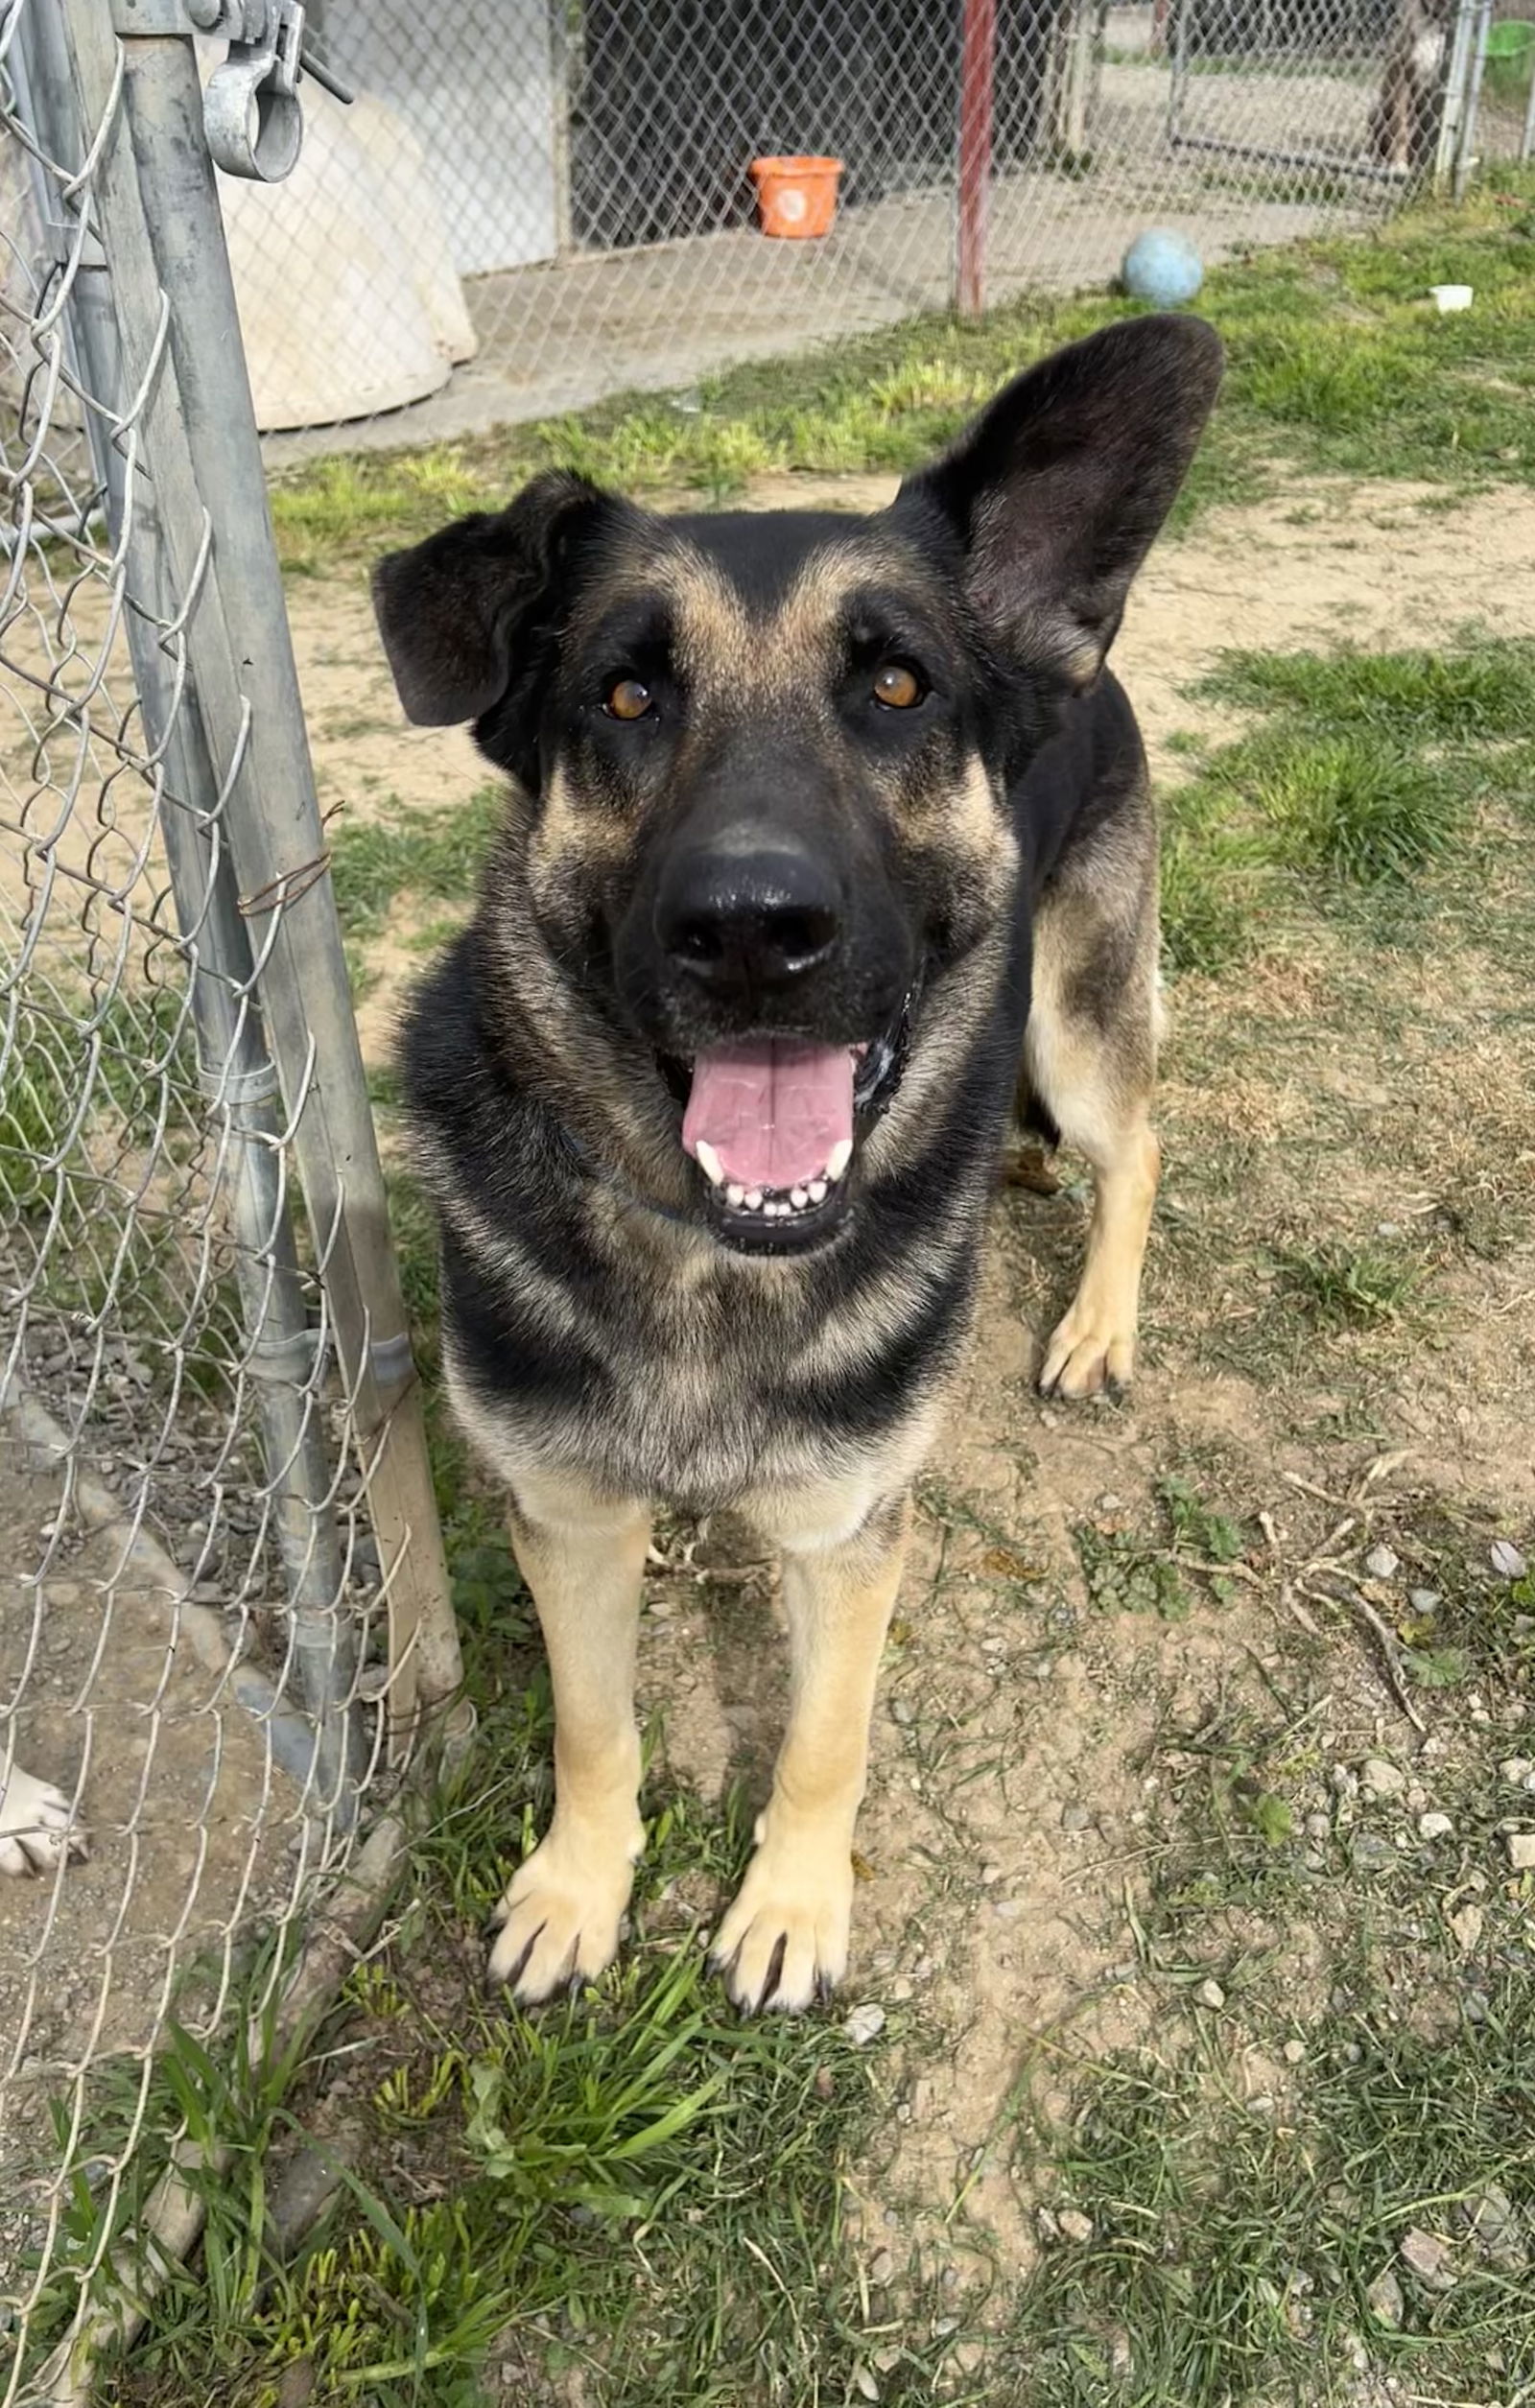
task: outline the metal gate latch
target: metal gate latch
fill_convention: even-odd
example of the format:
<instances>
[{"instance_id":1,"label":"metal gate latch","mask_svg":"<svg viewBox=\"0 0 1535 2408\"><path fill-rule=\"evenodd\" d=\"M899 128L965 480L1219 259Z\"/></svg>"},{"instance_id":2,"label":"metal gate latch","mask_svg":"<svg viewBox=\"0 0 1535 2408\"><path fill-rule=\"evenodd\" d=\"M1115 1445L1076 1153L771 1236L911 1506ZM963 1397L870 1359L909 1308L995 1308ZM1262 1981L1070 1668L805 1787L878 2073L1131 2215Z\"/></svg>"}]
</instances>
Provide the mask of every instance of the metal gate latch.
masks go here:
<instances>
[{"instance_id":1,"label":"metal gate latch","mask_svg":"<svg viewBox=\"0 0 1535 2408\"><path fill-rule=\"evenodd\" d=\"M300 72L308 72L339 100L349 103L353 95L319 64L306 42L302 0L246 0L232 12L226 0L189 0L189 13L210 31L227 31L231 36L226 59L211 75L204 93L204 118L210 152L217 165L232 176L270 182L284 180L296 162L302 143L302 114L296 87Z\"/></svg>"}]
</instances>

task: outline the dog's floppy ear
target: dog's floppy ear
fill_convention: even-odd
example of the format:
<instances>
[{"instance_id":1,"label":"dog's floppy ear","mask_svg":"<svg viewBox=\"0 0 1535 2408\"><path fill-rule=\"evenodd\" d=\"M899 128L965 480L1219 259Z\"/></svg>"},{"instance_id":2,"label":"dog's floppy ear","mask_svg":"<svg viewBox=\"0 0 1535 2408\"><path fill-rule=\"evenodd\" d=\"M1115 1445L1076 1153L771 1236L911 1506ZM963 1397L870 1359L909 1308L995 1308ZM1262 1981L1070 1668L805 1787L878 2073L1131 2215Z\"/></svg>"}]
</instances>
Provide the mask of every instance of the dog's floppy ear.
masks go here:
<instances>
[{"instance_id":1,"label":"dog's floppy ear","mask_svg":"<svg viewBox=\"0 0 1535 2408\"><path fill-rule=\"evenodd\" d=\"M518 655L545 616L573 540L619 505L587 481L566 471L541 473L503 512L467 515L413 548L380 559L371 578L375 613L402 705L413 723L446 726L482 718L505 696L518 673Z\"/></svg>"},{"instance_id":2,"label":"dog's floppy ear","mask_svg":"<svg viewBox=\"0 0 1535 2408\"><path fill-rule=\"evenodd\" d=\"M1177 493L1216 396L1223 365L1222 345L1211 326L1195 318L1163 315L1121 321L1048 359L1008 386L944 458L903 485L895 507L898 517L920 524L922 512L936 509L964 545L969 601L988 635L1009 659L1055 669L1079 687L1096 676L1117 630L1128 589Z\"/></svg>"}]
</instances>

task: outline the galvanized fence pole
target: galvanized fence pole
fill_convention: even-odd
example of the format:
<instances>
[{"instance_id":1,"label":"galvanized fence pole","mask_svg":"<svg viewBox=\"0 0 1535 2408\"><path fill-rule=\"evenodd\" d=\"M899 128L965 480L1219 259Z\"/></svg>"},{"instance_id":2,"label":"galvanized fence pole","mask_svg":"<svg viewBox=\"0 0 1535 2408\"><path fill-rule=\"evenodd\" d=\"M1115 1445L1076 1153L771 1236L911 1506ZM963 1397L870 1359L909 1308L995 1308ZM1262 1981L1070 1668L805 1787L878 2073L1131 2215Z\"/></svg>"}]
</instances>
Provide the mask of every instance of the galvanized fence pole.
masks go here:
<instances>
[{"instance_id":1,"label":"galvanized fence pole","mask_svg":"<svg viewBox=\"0 0 1535 2408\"><path fill-rule=\"evenodd\" d=\"M403 1745L420 1707L437 1710L458 1693L461 1673L416 1381L325 851L190 30L161 31L177 16L173 0L143 8L119 0L117 28L102 0L61 0L80 109L99 148L94 180L129 390L144 396L138 418L162 513L173 588L182 599L187 654L224 805L223 814L316 1250L361 1453L390 1617L392 1727Z\"/></svg>"},{"instance_id":2,"label":"galvanized fence pole","mask_svg":"<svg viewBox=\"0 0 1535 2408\"><path fill-rule=\"evenodd\" d=\"M1454 199L1460 200L1476 163L1474 151L1493 12L1493 0L1477 0L1470 41L1465 93L1455 154L1452 189Z\"/></svg>"},{"instance_id":3,"label":"galvanized fence pole","mask_svg":"<svg viewBox=\"0 0 1535 2408\"><path fill-rule=\"evenodd\" d=\"M264 1714L278 1758L298 1782L312 1810L349 1829L366 1748L355 1715L358 1651L344 1607L345 1573L336 1514L337 1480L323 1422L319 1341L310 1322L283 1169L278 1089L253 991L254 963L219 820L222 798L193 696L185 687L176 612L154 482L140 475L123 435L127 407L108 276L84 208L72 224L57 215L50 229L63 250L74 344L94 407L86 412L114 555L127 567L125 628L150 758L156 766L158 814L178 924L189 963L201 1078L219 1138L235 1243L235 1265L288 1609L296 1690L314 1733L275 1703L289 1686L284 1666ZM17 20L34 127L50 158L69 175L79 175L88 146L75 107L63 22L49 9L27 5Z\"/></svg>"}]
</instances>

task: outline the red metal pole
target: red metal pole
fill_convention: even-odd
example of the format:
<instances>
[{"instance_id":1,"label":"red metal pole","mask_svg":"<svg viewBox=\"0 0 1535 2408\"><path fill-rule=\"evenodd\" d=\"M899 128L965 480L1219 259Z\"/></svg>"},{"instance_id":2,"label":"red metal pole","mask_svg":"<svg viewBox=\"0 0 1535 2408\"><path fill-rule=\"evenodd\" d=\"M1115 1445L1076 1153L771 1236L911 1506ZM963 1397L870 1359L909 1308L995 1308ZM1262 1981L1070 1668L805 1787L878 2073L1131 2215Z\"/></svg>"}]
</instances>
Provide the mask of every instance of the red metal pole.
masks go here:
<instances>
[{"instance_id":1,"label":"red metal pole","mask_svg":"<svg viewBox=\"0 0 1535 2408\"><path fill-rule=\"evenodd\" d=\"M961 44L958 150L956 303L961 317L978 317L984 307L985 259L993 137L996 32L996 0L963 0Z\"/></svg>"}]
</instances>

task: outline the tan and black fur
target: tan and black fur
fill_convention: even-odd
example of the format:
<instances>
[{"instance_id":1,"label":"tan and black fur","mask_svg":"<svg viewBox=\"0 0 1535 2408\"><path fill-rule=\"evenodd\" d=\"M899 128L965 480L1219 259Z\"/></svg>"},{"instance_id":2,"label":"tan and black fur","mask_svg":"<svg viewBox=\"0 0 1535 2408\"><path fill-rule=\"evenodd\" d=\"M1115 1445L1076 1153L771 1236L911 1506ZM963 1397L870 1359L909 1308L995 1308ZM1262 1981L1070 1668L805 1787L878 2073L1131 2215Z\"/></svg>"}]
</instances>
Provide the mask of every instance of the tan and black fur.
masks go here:
<instances>
[{"instance_id":1,"label":"tan and black fur","mask_svg":"<svg viewBox=\"0 0 1535 2408\"><path fill-rule=\"evenodd\" d=\"M539 478L500 517L471 519L382 564L374 587L385 641L410 715L435 724L466 719L508 780L508 813L472 927L440 962L413 1010L404 1057L414 1141L442 1220L445 1377L463 1428L509 1490L513 1539L547 1641L557 1710L552 1828L509 1887L490 1970L529 2001L600 1970L614 1954L642 1837L632 1686L640 1589L652 1504L742 1510L781 1552L791 1651L791 1716L750 1868L714 1946L739 2003L800 2008L845 1971L853 1845L877 1667L901 1571L909 1494L969 1333L987 1203L1012 1107L1088 1157L1097 1194L1080 1289L1045 1351L1041 1386L1073 1398L1128 1379L1158 1155L1148 1115L1156 1048L1156 833L1134 716L1103 662L1134 574L1174 496L1219 381L1219 344L1198 320L1150 318L1118 325L1020 378L948 456L870 520L801 513L656 518L564 475ZM706 1177L681 1145L682 1100L708 1049L770 1040L850 1051L860 1064L853 1161L824 1198L773 1222Z\"/></svg>"},{"instance_id":2,"label":"tan and black fur","mask_svg":"<svg viewBox=\"0 0 1535 2408\"><path fill-rule=\"evenodd\" d=\"M1383 62L1381 87L1370 116L1370 138L1375 156L1384 166L1405 177L1423 174L1431 166L1444 105L1444 87L1450 49L1451 0L1399 0Z\"/></svg>"}]
</instances>

